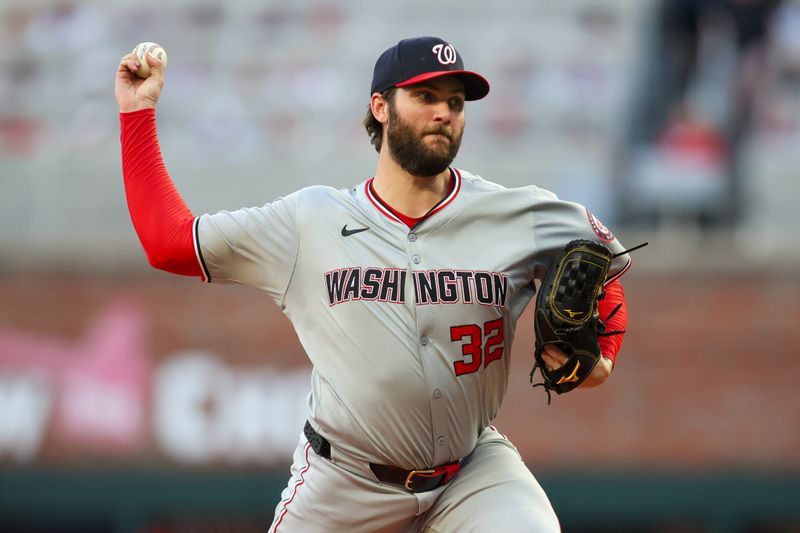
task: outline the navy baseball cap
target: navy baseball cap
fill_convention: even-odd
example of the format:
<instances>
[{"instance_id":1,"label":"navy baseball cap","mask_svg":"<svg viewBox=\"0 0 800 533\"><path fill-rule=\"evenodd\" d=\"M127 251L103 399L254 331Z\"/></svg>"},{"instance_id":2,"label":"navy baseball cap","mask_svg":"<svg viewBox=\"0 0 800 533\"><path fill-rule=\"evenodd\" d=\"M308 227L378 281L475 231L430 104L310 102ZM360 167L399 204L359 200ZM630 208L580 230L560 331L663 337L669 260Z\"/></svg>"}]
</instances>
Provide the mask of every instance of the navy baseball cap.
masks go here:
<instances>
[{"instance_id":1,"label":"navy baseball cap","mask_svg":"<svg viewBox=\"0 0 800 533\"><path fill-rule=\"evenodd\" d=\"M448 75L457 76L465 86L465 100L477 100L486 96L490 89L488 81L477 73L465 70L461 56L452 45L437 37L416 37L402 40L392 47L383 52L376 62L371 87L371 94L383 91L392 87L401 87Z\"/></svg>"}]
</instances>

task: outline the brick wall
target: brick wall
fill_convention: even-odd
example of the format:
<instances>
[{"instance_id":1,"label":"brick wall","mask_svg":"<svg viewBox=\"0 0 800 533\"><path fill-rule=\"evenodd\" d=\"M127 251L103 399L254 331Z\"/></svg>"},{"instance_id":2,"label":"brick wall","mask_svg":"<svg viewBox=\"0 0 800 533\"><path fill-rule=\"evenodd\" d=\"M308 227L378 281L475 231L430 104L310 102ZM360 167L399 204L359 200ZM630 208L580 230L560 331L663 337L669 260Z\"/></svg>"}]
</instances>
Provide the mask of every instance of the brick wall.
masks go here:
<instances>
[{"instance_id":1,"label":"brick wall","mask_svg":"<svg viewBox=\"0 0 800 533\"><path fill-rule=\"evenodd\" d=\"M629 304L629 331L610 382L599 388L554 397L550 406L541 388L531 390L528 381L533 341L531 316L526 312L519 323L508 396L496 425L514 441L532 468L571 468L576 460L593 450L588 466L607 468L685 469L762 468L773 470L800 470L800 402L795 383L800 371L800 355L795 343L800 322L800 279L790 275L761 278L754 273L696 276L631 273L623 279ZM238 286L204 286L197 281L156 273L119 276L79 274L4 275L0 280L0 329L67 340L80 338L91 319L120 297L136 304L146 314L148 351L156 361L186 348L203 348L223 356L234 365L268 363L286 368L308 364L288 321L263 292Z\"/></svg>"}]
</instances>

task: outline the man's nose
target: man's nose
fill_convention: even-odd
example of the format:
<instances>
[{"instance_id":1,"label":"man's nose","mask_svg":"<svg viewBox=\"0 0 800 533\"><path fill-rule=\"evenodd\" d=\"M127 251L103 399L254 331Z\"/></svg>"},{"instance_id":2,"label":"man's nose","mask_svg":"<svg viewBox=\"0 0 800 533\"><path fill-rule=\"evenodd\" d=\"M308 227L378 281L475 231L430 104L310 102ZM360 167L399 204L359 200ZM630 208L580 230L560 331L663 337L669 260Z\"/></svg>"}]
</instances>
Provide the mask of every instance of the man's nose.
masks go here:
<instances>
[{"instance_id":1,"label":"man's nose","mask_svg":"<svg viewBox=\"0 0 800 533\"><path fill-rule=\"evenodd\" d=\"M438 122L450 123L451 119L451 111L449 106L446 101L434 103L434 120Z\"/></svg>"}]
</instances>

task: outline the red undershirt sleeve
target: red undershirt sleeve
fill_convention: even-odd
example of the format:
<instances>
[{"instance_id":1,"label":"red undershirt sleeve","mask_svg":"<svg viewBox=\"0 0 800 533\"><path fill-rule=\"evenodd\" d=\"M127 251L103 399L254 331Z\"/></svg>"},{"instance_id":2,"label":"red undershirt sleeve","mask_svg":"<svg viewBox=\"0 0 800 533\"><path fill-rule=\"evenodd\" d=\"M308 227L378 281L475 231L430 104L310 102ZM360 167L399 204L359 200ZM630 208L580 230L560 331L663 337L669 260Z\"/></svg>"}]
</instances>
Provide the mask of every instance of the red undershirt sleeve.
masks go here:
<instances>
[{"instance_id":1,"label":"red undershirt sleeve","mask_svg":"<svg viewBox=\"0 0 800 533\"><path fill-rule=\"evenodd\" d=\"M195 217L186 205L173 183L165 167L158 142L154 108L120 114L121 134L122 165L127 202L133 225L150 264L156 268L180 275L203 276L195 249L194 228Z\"/></svg>"},{"instance_id":2,"label":"red undershirt sleeve","mask_svg":"<svg viewBox=\"0 0 800 533\"><path fill-rule=\"evenodd\" d=\"M618 278L605 286L605 297L598 301L598 307L599 315L606 327L606 331L619 331L623 332L617 335L613 335L599 338L599 344L602 354L614 363L623 341L625 328L627 327L627 309L625 299L624 290ZM618 310L614 312L618 305Z\"/></svg>"}]
</instances>

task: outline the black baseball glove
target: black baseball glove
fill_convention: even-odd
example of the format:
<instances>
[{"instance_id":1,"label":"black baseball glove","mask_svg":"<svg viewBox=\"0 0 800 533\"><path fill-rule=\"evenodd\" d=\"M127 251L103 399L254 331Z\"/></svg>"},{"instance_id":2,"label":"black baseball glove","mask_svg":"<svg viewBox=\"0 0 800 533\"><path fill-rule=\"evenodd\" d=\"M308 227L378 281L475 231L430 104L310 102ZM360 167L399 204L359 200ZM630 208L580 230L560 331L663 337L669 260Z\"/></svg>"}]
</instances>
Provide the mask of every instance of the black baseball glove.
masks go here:
<instances>
[{"instance_id":1,"label":"black baseball glove","mask_svg":"<svg viewBox=\"0 0 800 533\"><path fill-rule=\"evenodd\" d=\"M545 387L550 402L550 391L555 391L559 394L571 391L582 383L591 372L601 357L598 341L599 336L617 333L605 331L605 327L598 314L598 302L604 295L603 286L608 274L613 256L610 250L601 243L588 240L575 240L568 243L547 271L537 295L535 313L535 362L530 376L532 384L535 372L539 369L544 381L533 385ZM549 370L541 356L544 346L555 344L568 355L568 359L560 368Z\"/></svg>"}]
</instances>

